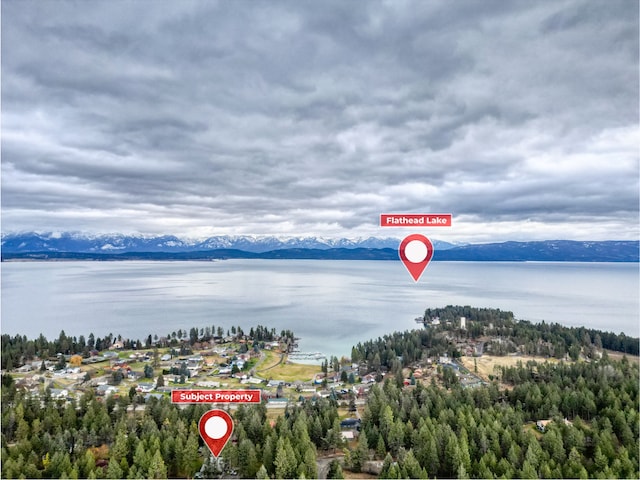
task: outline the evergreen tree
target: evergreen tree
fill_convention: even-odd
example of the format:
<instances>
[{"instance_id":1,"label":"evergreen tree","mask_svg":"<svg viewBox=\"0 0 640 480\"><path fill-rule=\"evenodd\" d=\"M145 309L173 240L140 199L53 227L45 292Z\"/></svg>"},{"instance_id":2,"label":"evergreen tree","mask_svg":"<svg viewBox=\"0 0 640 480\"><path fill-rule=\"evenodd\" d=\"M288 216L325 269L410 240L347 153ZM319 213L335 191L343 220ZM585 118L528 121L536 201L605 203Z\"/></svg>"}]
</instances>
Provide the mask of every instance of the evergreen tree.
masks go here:
<instances>
[{"instance_id":1,"label":"evergreen tree","mask_svg":"<svg viewBox=\"0 0 640 480\"><path fill-rule=\"evenodd\" d=\"M344 476L343 472L342 467L339 460L332 460L329 465L329 467L327 475L327 479L344 479Z\"/></svg>"},{"instance_id":2,"label":"evergreen tree","mask_svg":"<svg viewBox=\"0 0 640 480\"><path fill-rule=\"evenodd\" d=\"M256 474L261 464L258 462L256 450L253 442L249 439L243 439L238 446L238 463L240 476L244 478L253 478Z\"/></svg>"},{"instance_id":3,"label":"evergreen tree","mask_svg":"<svg viewBox=\"0 0 640 480\"><path fill-rule=\"evenodd\" d=\"M295 453L288 438L279 437L277 445L275 459L274 463L275 467L275 474L277 478L297 478L298 475L297 470L297 462Z\"/></svg>"},{"instance_id":4,"label":"evergreen tree","mask_svg":"<svg viewBox=\"0 0 640 480\"><path fill-rule=\"evenodd\" d=\"M108 465L106 473L106 478L111 479L119 479L123 478L123 471L118 462L115 458L111 458Z\"/></svg>"},{"instance_id":5,"label":"evergreen tree","mask_svg":"<svg viewBox=\"0 0 640 480\"><path fill-rule=\"evenodd\" d=\"M300 477L311 479L318 477L317 470L317 460L315 450L311 445L305 451L303 456L303 460L298 470Z\"/></svg>"},{"instance_id":6,"label":"evergreen tree","mask_svg":"<svg viewBox=\"0 0 640 480\"><path fill-rule=\"evenodd\" d=\"M162 479L167 478L167 472L165 464L159 450L156 450L150 462L149 468L147 474L147 478L156 479Z\"/></svg>"},{"instance_id":7,"label":"evergreen tree","mask_svg":"<svg viewBox=\"0 0 640 480\"><path fill-rule=\"evenodd\" d=\"M256 475L256 479L258 479L265 480L270 478L264 465L262 464L261 464Z\"/></svg>"},{"instance_id":8,"label":"evergreen tree","mask_svg":"<svg viewBox=\"0 0 640 480\"><path fill-rule=\"evenodd\" d=\"M181 469L184 474L189 477L192 477L195 472L201 467L201 461L198 450L199 444L196 435L192 431L189 435L183 452Z\"/></svg>"},{"instance_id":9,"label":"evergreen tree","mask_svg":"<svg viewBox=\"0 0 640 480\"><path fill-rule=\"evenodd\" d=\"M369 458L369 451L367 438L366 434L362 433L359 437L357 447L354 453L353 451L351 457L351 467L354 472L361 472L364 464Z\"/></svg>"}]
</instances>

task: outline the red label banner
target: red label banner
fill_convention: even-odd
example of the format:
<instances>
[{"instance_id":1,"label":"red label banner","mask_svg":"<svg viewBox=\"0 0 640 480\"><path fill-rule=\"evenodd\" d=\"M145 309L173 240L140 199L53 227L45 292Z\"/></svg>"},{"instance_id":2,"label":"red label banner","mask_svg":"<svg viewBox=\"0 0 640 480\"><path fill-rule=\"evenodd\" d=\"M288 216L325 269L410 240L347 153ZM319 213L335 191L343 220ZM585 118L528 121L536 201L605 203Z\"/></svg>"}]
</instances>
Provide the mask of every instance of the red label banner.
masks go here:
<instances>
[{"instance_id":1,"label":"red label banner","mask_svg":"<svg viewBox=\"0 0 640 480\"><path fill-rule=\"evenodd\" d=\"M380 214L380 227L451 227L452 223L452 214Z\"/></svg>"},{"instance_id":2,"label":"red label banner","mask_svg":"<svg viewBox=\"0 0 640 480\"><path fill-rule=\"evenodd\" d=\"M261 399L261 390L257 389L246 389L242 390L171 390L171 399L172 403L183 403L187 404L192 403L260 403Z\"/></svg>"}]
</instances>

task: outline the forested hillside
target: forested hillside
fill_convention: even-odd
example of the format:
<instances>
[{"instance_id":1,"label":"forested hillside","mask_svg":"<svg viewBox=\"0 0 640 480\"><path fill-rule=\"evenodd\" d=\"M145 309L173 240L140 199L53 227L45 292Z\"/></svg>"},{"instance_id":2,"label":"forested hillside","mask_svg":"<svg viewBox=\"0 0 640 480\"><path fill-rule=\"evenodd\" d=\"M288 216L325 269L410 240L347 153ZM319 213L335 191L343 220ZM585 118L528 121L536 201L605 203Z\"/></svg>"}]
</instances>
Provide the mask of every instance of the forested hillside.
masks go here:
<instances>
[{"instance_id":1,"label":"forested hillside","mask_svg":"<svg viewBox=\"0 0 640 480\"><path fill-rule=\"evenodd\" d=\"M484 388L466 389L458 386L448 390L431 385L402 390L392 381L373 388L363 415L363 434L360 438L360 452L374 450L380 458L384 457L383 478L424 478L428 477L463 478L589 478L638 478L638 453L639 420L638 413L638 367L625 360L618 362L605 361L554 366L534 362L501 371L501 380L509 384L510 388L500 388L495 384ZM535 421L551 419L542 433L535 425Z\"/></svg>"},{"instance_id":2,"label":"forested hillside","mask_svg":"<svg viewBox=\"0 0 640 480\"><path fill-rule=\"evenodd\" d=\"M4 376L2 390L3 413L2 418L2 478L142 478L193 477L209 456L198 433L197 422L209 406L205 405L189 406L183 409L169 402L168 398L149 400L144 411L127 408L138 405L141 400L134 395L100 401L91 393L85 393L79 402L71 401L65 404L48 396L41 401L18 393L10 377ZM281 478L316 478L316 448L332 449L342 445L336 406L327 400L320 400L291 410L272 425L266 420L266 405L240 407L235 413L234 442L226 447L223 453L227 473L236 470L242 478L251 478L258 474ZM205 466L204 474L217 474L216 464Z\"/></svg>"},{"instance_id":3,"label":"forested hillside","mask_svg":"<svg viewBox=\"0 0 640 480\"><path fill-rule=\"evenodd\" d=\"M236 424L232 440L224 449L221 462L213 461L198 433L197 422L209 405L180 407L170 402L166 388L146 397L134 388L109 396L99 396L82 381L76 395L56 396L50 387L23 388L26 378L14 379L15 366L56 353L93 355L89 350L125 342L114 337L78 339L61 334L56 341L3 336L2 417L2 478L159 478L172 477L313 478L326 474L330 479L364 471L377 473L384 478L639 478L640 399L638 358L623 355L637 351L638 339L608 332L516 321L511 312L453 306L426 310L422 328L407 332L397 332L353 346L351 359L332 359L332 373L325 362L321 386L307 380L291 382L280 406L253 405L231 410ZM157 339L149 335L144 344L162 344L165 351L197 351L198 345L222 345L222 328L193 329ZM296 336L260 326L245 334L238 326L227 333L240 351L258 355L267 340L279 339L283 359ZM502 359L487 376L478 373L476 362L487 358ZM130 341L125 345L135 351L143 342ZM31 385L46 374L39 370L33 377ZM617 361L604 348L621 352ZM62 369L66 358L60 354L57 361ZM491 350L491 356L481 353L484 346Z\"/></svg>"}]
</instances>

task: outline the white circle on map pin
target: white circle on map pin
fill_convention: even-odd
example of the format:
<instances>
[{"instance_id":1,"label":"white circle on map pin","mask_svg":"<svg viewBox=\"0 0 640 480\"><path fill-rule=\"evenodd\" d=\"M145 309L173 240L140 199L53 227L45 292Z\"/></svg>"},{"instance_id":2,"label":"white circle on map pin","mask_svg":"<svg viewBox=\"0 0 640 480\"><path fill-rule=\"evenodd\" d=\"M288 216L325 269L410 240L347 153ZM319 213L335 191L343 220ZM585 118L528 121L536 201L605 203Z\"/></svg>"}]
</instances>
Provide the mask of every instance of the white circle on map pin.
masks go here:
<instances>
[{"instance_id":1,"label":"white circle on map pin","mask_svg":"<svg viewBox=\"0 0 640 480\"><path fill-rule=\"evenodd\" d=\"M223 418L216 416L210 418L206 421L204 429L206 434L211 438L216 440L222 438L226 434L228 429L226 421Z\"/></svg>"},{"instance_id":2,"label":"white circle on map pin","mask_svg":"<svg viewBox=\"0 0 640 480\"><path fill-rule=\"evenodd\" d=\"M428 249L426 245L422 242L418 240L413 240L406 245L404 252L404 254L407 260L412 263L419 263L423 262L426 258L428 254Z\"/></svg>"}]
</instances>

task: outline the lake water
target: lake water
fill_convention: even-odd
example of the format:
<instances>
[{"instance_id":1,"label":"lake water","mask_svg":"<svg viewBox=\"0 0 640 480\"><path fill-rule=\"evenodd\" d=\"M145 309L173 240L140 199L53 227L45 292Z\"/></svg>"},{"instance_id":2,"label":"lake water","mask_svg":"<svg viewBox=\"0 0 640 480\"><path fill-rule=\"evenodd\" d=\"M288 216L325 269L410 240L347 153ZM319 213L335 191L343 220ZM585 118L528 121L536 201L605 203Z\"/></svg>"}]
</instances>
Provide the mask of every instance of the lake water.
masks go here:
<instances>
[{"instance_id":1,"label":"lake water","mask_svg":"<svg viewBox=\"0 0 640 480\"><path fill-rule=\"evenodd\" d=\"M68 336L114 334L143 340L149 334L163 336L181 328L221 326L226 330L239 325L246 331L257 325L293 330L301 338L300 349L306 351L320 351L326 354L349 355L352 344L392 332L416 328L414 318L422 315L427 307L439 307L454 304L496 308L513 311L517 319L557 322L570 326L585 326L639 337L639 264L585 263L545 263L435 262L429 265L419 283L414 283L400 262L365 261L263 260L229 260L216 262L8 262L1 263L1 332L36 337L42 332L49 339L57 337L63 328Z\"/></svg>"}]
</instances>

